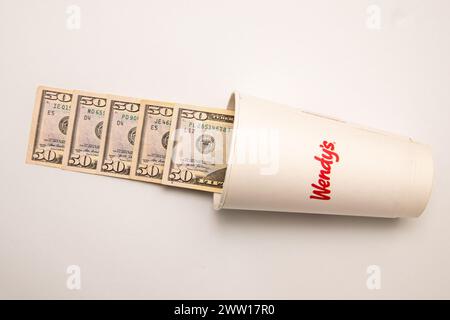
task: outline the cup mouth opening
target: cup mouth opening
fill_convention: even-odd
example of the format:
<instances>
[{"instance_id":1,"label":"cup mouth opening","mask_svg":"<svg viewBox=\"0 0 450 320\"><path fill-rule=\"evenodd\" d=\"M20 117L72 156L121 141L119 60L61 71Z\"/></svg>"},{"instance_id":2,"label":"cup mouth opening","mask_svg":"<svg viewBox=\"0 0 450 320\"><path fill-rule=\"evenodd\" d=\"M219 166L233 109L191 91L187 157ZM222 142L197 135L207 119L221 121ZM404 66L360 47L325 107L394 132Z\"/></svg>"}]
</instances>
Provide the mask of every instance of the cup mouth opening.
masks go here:
<instances>
[{"instance_id":1,"label":"cup mouth opening","mask_svg":"<svg viewBox=\"0 0 450 320\"><path fill-rule=\"evenodd\" d=\"M418 180L420 180L419 184L423 185L425 180L427 187L426 186L427 191L422 201L422 205L416 215L413 215L413 217L420 217L425 211L429 203L431 198L432 192L435 187L434 183L435 179L435 166L433 156L433 151L430 145L421 144L423 143L413 141L411 138L411 143L415 143L420 145L427 149L427 153L423 157L421 162L416 164L416 171L414 177ZM417 185L418 181L414 181L414 184Z\"/></svg>"},{"instance_id":2,"label":"cup mouth opening","mask_svg":"<svg viewBox=\"0 0 450 320\"><path fill-rule=\"evenodd\" d=\"M239 106L240 94L236 91L231 94L228 102L227 109L235 111L232 135L228 148L227 167L223 186L222 193L214 193L213 196L214 209L219 210L223 208L227 195L228 191L228 187L231 174L230 174L234 157L235 151L235 144L237 132L239 118L239 114L240 104Z\"/></svg>"}]
</instances>

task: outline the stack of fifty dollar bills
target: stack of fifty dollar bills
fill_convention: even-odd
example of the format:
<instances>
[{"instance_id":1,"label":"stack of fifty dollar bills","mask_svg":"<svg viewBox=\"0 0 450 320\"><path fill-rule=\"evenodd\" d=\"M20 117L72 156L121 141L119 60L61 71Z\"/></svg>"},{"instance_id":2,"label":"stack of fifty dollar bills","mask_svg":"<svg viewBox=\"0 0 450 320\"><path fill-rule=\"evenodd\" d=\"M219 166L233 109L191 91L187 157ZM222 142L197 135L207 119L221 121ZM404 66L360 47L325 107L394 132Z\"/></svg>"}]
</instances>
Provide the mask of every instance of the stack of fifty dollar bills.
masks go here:
<instances>
[{"instance_id":1,"label":"stack of fifty dollar bills","mask_svg":"<svg viewBox=\"0 0 450 320\"><path fill-rule=\"evenodd\" d=\"M150 182L211 192L221 192L226 172L227 149L233 128L234 112L230 110L207 108L183 104L137 99L110 95L43 87L39 87L37 91L26 161L31 164L38 164L70 170Z\"/></svg>"}]
</instances>

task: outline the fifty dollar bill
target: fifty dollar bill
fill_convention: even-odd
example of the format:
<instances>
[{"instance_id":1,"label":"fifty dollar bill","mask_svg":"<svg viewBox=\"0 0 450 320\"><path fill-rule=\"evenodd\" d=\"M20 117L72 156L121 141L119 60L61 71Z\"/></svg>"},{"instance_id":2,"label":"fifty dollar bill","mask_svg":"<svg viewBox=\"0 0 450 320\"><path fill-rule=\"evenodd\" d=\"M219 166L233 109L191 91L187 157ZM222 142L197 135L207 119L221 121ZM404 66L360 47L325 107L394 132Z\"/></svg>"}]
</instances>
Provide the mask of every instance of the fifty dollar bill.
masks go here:
<instances>
[{"instance_id":1,"label":"fifty dollar bill","mask_svg":"<svg viewBox=\"0 0 450 320\"><path fill-rule=\"evenodd\" d=\"M172 118L177 105L172 103L146 100L142 100L133 154L133 159L131 169L131 176L133 179L157 183L161 183L166 155Z\"/></svg>"},{"instance_id":2,"label":"fifty dollar bill","mask_svg":"<svg viewBox=\"0 0 450 320\"><path fill-rule=\"evenodd\" d=\"M98 165L100 144L104 120L106 111L109 101L107 95L78 91L74 91L68 131L68 140L66 144L63 161L64 168L66 169L91 173L95 173Z\"/></svg>"},{"instance_id":3,"label":"fifty dollar bill","mask_svg":"<svg viewBox=\"0 0 450 320\"><path fill-rule=\"evenodd\" d=\"M232 131L234 119L234 111L221 109L205 108L190 106L182 106L177 109L172 123L168 147L163 176L163 184L212 192L221 192L223 186L227 164L227 149Z\"/></svg>"},{"instance_id":4,"label":"fifty dollar bill","mask_svg":"<svg viewBox=\"0 0 450 320\"><path fill-rule=\"evenodd\" d=\"M72 91L40 86L37 91L28 148L26 162L28 163L37 164L55 167L61 167L65 145L72 100Z\"/></svg>"},{"instance_id":5,"label":"fifty dollar bill","mask_svg":"<svg viewBox=\"0 0 450 320\"><path fill-rule=\"evenodd\" d=\"M140 100L138 99L114 96L110 96L108 107L106 111L103 127L102 137L99 158L101 163L97 168L97 173L112 176L126 178L130 178L130 172L139 114L140 106Z\"/></svg>"}]
</instances>

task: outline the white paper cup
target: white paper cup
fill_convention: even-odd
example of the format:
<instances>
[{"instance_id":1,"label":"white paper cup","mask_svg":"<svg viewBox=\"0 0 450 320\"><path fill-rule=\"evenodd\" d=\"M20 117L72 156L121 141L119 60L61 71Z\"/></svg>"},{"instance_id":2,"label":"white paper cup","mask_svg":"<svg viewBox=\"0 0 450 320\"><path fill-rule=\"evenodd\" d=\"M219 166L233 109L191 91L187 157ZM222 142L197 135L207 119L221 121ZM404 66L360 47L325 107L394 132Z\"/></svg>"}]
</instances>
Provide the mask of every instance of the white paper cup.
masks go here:
<instances>
[{"instance_id":1,"label":"white paper cup","mask_svg":"<svg viewBox=\"0 0 450 320\"><path fill-rule=\"evenodd\" d=\"M235 120L232 139L229 144L229 160L222 194L214 194L214 208L219 209L235 209L363 216L380 217L417 217L423 212L430 196L433 176L433 167L431 151L428 146L415 142L409 138L367 128L335 119L314 114L260 99L235 93L230 100L229 109L235 109Z\"/></svg>"}]
</instances>

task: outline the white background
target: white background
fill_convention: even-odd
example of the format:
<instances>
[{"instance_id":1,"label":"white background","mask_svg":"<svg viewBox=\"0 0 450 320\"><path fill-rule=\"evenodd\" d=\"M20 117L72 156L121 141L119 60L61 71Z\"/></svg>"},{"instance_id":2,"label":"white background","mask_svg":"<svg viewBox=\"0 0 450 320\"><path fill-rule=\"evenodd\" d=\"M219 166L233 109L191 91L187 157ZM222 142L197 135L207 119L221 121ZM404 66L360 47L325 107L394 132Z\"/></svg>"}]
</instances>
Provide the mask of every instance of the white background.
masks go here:
<instances>
[{"instance_id":1,"label":"white background","mask_svg":"<svg viewBox=\"0 0 450 320\"><path fill-rule=\"evenodd\" d=\"M391 0L303 1L207 1L0 1L0 81L1 99L0 138L0 298L371 298L450 298L450 196L450 156L448 143L450 112L450 1ZM211 194L24 164L35 91L39 84L224 108L231 92L236 90L289 105L412 137L433 146L435 165L434 189L427 209L419 219L402 220L256 212L214 212ZM366 268L373 264L381 267L381 290L368 290ZM68 290L66 268L77 264L81 269L81 290ZM80 29L67 28L68 5L78 5L81 10ZM380 9L380 25L370 6Z\"/></svg>"}]
</instances>

